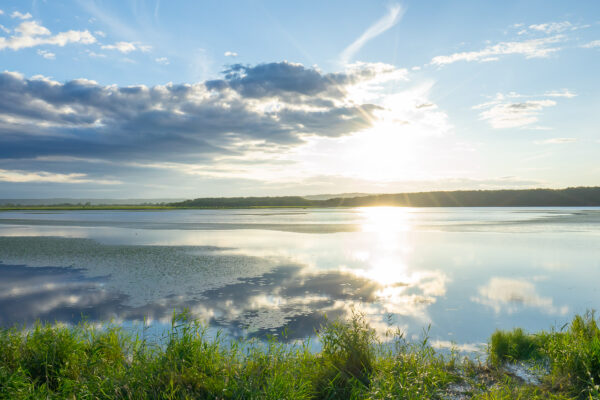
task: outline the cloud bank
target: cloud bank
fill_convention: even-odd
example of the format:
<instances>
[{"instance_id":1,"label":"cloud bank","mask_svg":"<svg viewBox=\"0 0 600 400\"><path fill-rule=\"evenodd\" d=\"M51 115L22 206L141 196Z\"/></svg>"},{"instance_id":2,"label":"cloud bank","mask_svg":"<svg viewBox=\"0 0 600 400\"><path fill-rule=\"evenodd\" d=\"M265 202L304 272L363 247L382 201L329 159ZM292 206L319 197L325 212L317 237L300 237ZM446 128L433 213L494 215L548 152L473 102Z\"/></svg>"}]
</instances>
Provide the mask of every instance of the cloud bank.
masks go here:
<instances>
[{"instance_id":1,"label":"cloud bank","mask_svg":"<svg viewBox=\"0 0 600 400\"><path fill-rule=\"evenodd\" d=\"M224 73L223 78L192 84L169 84L150 87L141 85L127 87L105 86L83 78L62 83L43 77L26 78L18 73L6 72L0 74L0 159L18 159L53 156L89 158L178 161L201 160L209 157L240 154L255 146L276 148L300 144L309 136L338 137L369 128L375 121L379 106L368 102L358 103L349 98L349 90L357 84L389 78L397 79L399 71L393 67L379 64L362 64L343 72L325 74L316 69L286 62L252 65L233 64Z\"/></svg>"}]
</instances>

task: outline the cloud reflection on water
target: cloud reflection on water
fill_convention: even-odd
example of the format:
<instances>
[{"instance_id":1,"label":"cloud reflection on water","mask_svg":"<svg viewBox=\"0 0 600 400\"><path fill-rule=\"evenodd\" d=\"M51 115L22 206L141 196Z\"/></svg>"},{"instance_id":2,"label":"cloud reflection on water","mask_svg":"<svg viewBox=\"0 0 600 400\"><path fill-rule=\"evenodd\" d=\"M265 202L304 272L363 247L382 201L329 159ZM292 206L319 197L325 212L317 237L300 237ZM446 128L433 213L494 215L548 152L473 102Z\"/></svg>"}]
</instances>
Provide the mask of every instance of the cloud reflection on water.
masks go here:
<instances>
[{"instance_id":1,"label":"cloud reflection on water","mask_svg":"<svg viewBox=\"0 0 600 400\"><path fill-rule=\"evenodd\" d=\"M119 321L143 321L169 323L173 310L189 309L193 316L208 323L214 327L223 328L236 335L262 336L267 333L276 333L286 329L289 339L300 339L311 335L328 318L348 317L352 309L364 309L375 327L384 330L386 313L420 317L428 305L435 301L435 297L428 295L417 285L396 286L398 290L392 291L375 281L344 271L308 271L306 267L299 265L283 265L259 276L240 279L236 282L203 291L195 296L172 295L141 306L129 305L127 294L107 289L105 283L109 277L87 278L80 269L53 267L35 267L0 265L3 294L0 298L0 324L31 323L36 320L76 323L83 317L91 321L104 321L112 319Z\"/></svg>"},{"instance_id":2,"label":"cloud reflection on water","mask_svg":"<svg viewBox=\"0 0 600 400\"><path fill-rule=\"evenodd\" d=\"M569 306L555 306L552 298L543 296L539 294L534 284L522 279L503 278L499 277L492 277L487 284L478 288L478 295L472 298L473 301L492 308L496 314L503 312L510 314L514 313L525 307L529 307L536 308L547 314L562 315L566 315L569 311Z\"/></svg>"},{"instance_id":3,"label":"cloud reflection on water","mask_svg":"<svg viewBox=\"0 0 600 400\"><path fill-rule=\"evenodd\" d=\"M568 313L597 303L598 293L595 283L598 272L597 234L580 229L573 233L572 212L566 216L567 224L557 231L538 233L529 226L507 234L507 222L549 214L551 210L474 210L370 208L366 209L299 210L131 212L79 212L42 215L53 220L56 226L40 224L40 214L8 213L31 225L0 225L0 261L13 265L25 265L26 274L40 274L37 282L13 275L9 280L0 268L0 281L5 285L0 298L1 323L31 321L36 318L76 322L83 313L91 320L142 321L145 317L157 324L169 322L174 309L189 308L195 317L236 334L262 335L287 329L292 339L307 336L327 318L347 316L353 308L365 311L371 323L382 333L390 323L406 328L409 338L431 323L432 337L444 344L449 338L473 344L485 340L493 330L521 326L528 329L547 329L557 317L566 318ZM194 230L184 223L189 220L193 224L241 223L257 228L278 223L323 227L326 234L291 232L270 229ZM489 227L491 221L499 221L490 232L466 232L464 226ZM88 226L60 225L64 219L83 220ZM327 228L329 224L356 227L352 230ZM73 268L45 270L45 266ZM119 218L124 223L110 225ZM106 226L94 225L100 219Z\"/></svg>"}]
</instances>

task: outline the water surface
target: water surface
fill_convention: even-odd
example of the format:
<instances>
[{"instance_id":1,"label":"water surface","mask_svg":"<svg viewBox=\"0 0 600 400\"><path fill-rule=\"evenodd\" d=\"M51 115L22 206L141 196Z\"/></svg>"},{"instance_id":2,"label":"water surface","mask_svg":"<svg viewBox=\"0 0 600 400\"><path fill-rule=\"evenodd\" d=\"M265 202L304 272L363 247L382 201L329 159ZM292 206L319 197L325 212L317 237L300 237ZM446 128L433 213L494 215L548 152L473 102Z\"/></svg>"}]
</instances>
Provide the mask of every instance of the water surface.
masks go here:
<instances>
[{"instance_id":1,"label":"water surface","mask_svg":"<svg viewBox=\"0 0 600 400\"><path fill-rule=\"evenodd\" d=\"M258 336L286 331L288 340L308 337L327 319L348 316L353 309L365 312L372 326L382 333L391 327L399 326L411 337L417 338L427 326L433 343L441 348L454 343L469 350L484 342L496 328L507 329L518 325L532 331L563 325L573 314L600 306L600 208L357 208L351 209L172 210L162 211L25 211L0 213L0 325L30 323L36 319L76 323L82 318L94 321L114 320L126 325L145 320L157 329L168 325L174 310L189 309L193 316L234 335Z\"/></svg>"}]
</instances>

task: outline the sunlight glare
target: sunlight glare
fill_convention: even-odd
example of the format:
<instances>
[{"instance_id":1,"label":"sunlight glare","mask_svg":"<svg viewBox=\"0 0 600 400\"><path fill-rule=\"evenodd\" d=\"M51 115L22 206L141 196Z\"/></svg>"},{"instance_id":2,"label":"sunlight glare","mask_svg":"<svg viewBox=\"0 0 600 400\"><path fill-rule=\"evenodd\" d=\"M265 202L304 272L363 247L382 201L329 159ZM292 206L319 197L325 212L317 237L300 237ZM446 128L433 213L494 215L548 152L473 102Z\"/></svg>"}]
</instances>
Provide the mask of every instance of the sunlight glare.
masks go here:
<instances>
[{"instance_id":1,"label":"sunlight glare","mask_svg":"<svg viewBox=\"0 0 600 400\"><path fill-rule=\"evenodd\" d=\"M362 232L369 232L378 234L380 236L387 236L394 233L409 231L411 229L412 209L408 207L361 207L359 211L363 219L362 225Z\"/></svg>"},{"instance_id":2,"label":"sunlight glare","mask_svg":"<svg viewBox=\"0 0 600 400\"><path fill-rule=\"evenodd\" d=\"M407 284L408 280L405 258L410 249L406 242L406 234L411 228L411 209L398 207L367 207L358 209L363 221L361 225L363 231L369 235L369 249L357 249L354 253L356 259L365 263L365 269L355 270L357 274L384 285Z\"/></svg>"}]
</instances>

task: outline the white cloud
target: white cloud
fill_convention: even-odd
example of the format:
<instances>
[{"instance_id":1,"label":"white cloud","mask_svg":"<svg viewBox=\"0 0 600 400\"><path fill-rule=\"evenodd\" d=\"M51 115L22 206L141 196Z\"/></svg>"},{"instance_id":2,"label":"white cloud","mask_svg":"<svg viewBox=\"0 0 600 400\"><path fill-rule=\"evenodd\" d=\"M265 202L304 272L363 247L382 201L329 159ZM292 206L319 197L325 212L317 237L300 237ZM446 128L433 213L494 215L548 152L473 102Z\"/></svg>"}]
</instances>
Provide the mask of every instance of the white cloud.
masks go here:
<instances>
[{"instance_id":1,"label":"white cloud","mask_svg":"<svg viewBox=\"0 0 600 400\"><path fill-rule=\"evenodd\" d=\"M129 42L121 41L111 45L102 45L101 48L107 50L115 50L125 54L138 50L143 52L147 52L151 50L151 46L146 45L142 45L137 42Z\"/></svg>"},{"instance_id":2,"label":"white cloud","mask_svg":"<svg viewBox=\"0 0 600 400\"><path fill-rule=\"evenodd\" d=\"M575 138L552 138L544 140L534 142L537 144L559 144L572 143L577 141L577 139Z\"/></svg>"},{"instance_id":3,"label":"white cloud","mask_svg":"<svg viewBox=\"0 0 600 400\"><path fill-rule=\"evenodd\" d=\"M65 174L42 171L31 172L19 170L10 170L0 169L0 181L16 183L41 182L66 183L74 184L89 183L108 185L121 184L122 182L116 180L94 179L89 179L86 174L80 173L73 173Z\"/></svg>"},{"instance_id":4,"label":"white cloud","mask_svg":"<svg viewBox=\"0 0 600 400\"><path fill-rule=\"evenodd\" d=\"M553 91L547 92L543 95L549 97L559 97L572 98L578 96L566 89L561 90L563 91Z\"/></svg>"},{"instance_id":5,"label":"white cloud","mask_svg":"<svg viewBox=\"0 0 600 400\"><path fill-rule=\"evenodd\" d=\"M558 97L571 98L577 95L565 89L562 91L550 91L541 96L523 95L513 92L506 95L500 93L492 100L472 107L473 109L480 110L480 119L487 121L493 129L500 129L526 127L533 129L549 129L544 127L531 127L530 125L538 122L540 114L544 108L556 106L556 101L546 97L560 98ZM512 99L533 98L529 100L516 101Z\"/></svg>"},{"instance_id":6,"label":"white cloud","mask_svg":"<svg viewBox=\"0 0 600 400\"><path fill-rule=\"evenodd\" d=\"M122 42L118 42L113 45L102 45L101 48L107 50L116 50L122 53L128 53L136 50L136 47L134 43L121 41Z\"/></svg>"},{"instance_id":7,"label":"white cloud","mask_svg":"<svg viewBox=\"0 0 600 400\"><path fill-rule=\"evenodd\" d=\"M403 8L399 5L395 5L390 8L388 14L369 27L365 32L342 52L340 56L340 60L342 64L347 64L353 57L367 42L383 33L395 25L401 18L403 14Z\"/></svg>"},{"instance_id":8,"label":"white cloud","mask_svg":"<svg viewBox=\"0 0 600 400\"><path fill-rule=\"evenodd\" d=\"M538 24L532 24L522 29L518 33L518 35L542 33L545 34L554 34L563 32L568 31L573 31L590 27L592 25L586 25L574 24L568 21L564 21L560 22L550 22ZM520 28L516 24L511 26L513 28ZM521 27L524 25L520 23Z\"/></svg>"},{"instance_id":9,"label":"white cloud","mask_svg":"<svg viewBox=\"0 0 600 400\"><path fill-rule=\"evenodd\" d=\"M568 29L573 29L573 25L568 21L561 22L554 22L539 24L535 24L529 25L529 29L549 34L562 32Z\"/></svg>"},{"instance_id":10,"label":"white cloud","mask_svg":"<svg viewBox=\"0 0 600 400\"><path fill-rule=\"evenodd\" d=\"M0 24L0 30L4 31L6 33L10 33L10 29L6 27L5 26Z\"/></svg>"},{"instance_id":11,"label":"white cloud","mask_svg":"<svg viewBox=\"0 0 600 400\"><path fill-rule=\"evenodd\" d=\"M563 89L561 90L554 90L545 92L543 95L528 95L520 94L516 92L510 92L504 95L502 94L497 94L495 100L501 100L505 98L512 98L510 99L519 98L529 98L552 97L557 97L572 98L578 96L572 92L567 89Z\"/></svg>"},{"instance_id":12,"label":"white cloud","mask_svg":"<svg viewBox=\"0 0 600 400\"><path fill-rule=\"evenodd\" d=\"M538 121L540 112L546 107L556 106L556 102L551 100L531 100L517 103L511 102L506 102L501 100L496 102L489 102L473 107L475 109L486 109L480 113L480 119L485 120L495 129L500 129L522 127L532 124Z\"/></svg>"},{"instance_id":13,"label":"white cloud","mask_svg":"<svg viewBox=\"0 0 600 400\"><path fill-rule=\"evenodd\" d=\"M481 50L475 51L456 53L446 56L436 56L431 60L431 64L440 66L450 64L459 61L494 61L500 59L497 57L503 55L518 54L523 55L527 58L543 58L547 57L552 53L561 49L552 45L562 41L565 37L562 35L556 35L551 37L510 42L501 42L497 44L488 46Z\"/></svg>"},{"instance_id":14,"label":"white cloud","mask_svg":"<svg viewBox=\"0 0 600 400\"><path fill-rule=\"evenodd\" d=\"M102 38L106 37L106 33L102 32L104 31L97 30L93 32L95 33L94 34L99 37L103 37Z\"/></svg>"},{"instance_id":15,"label":"white cloud","mask_svg":"<svg viewBox=\"0 0 600 400\"><path fill-rule=\"evenodd\" d=\"M4 11L0 9L0 15L3 15L4 13Z\"/></svg>"},{"instance_id":16,"label":"white cloud","mask_svg":"<svg viewBox=\"0 0 600 400\"><path fill-rule=\"evenodd\" d=\"M0 36L0 50L7 49L16 50L33 47L41 45L51 45L64 46L69 43L75 43L90 44L96 41L95 37L88 31L76 31L72 30L52 35L48 29L34 21L21 22L14 30L16 34L7 38Z\"/></svg>"},{"instance_id":17,"label":"white cloud","mask_svg":"<svg viewBox=\"0 0 600 400\"><path fill-rule=\"evenodd\" d=\"M47 59L55 59L55 54L46 50L37 50L37 54Z\"/></svg>"},{"instance_id":18,"label":"white cloud","mask_svg":"<svg viewBox=\"0 0 600 400\"><path fill-rule=\"evenodd\" d=\"M105 58L106 56L106 55L101 53L97 53L88 49L86 49L86 51L89 56L89 57L96 58Z\"/></svg>"},{"instance_id":19,"label":"white cloud","mask_svg":"<svg viewBox=\"0 0 600 400\"><path fill-rule=\"evenodd\" d=\"M24 37L41 36L49 35L52 33L48 29L34 21L28 21L20 24L14 31L18 33Z\"/></svg>"},{"instance_id":20,"label":"white cloud","mask_svg":"<svg viewBox=\"0 0 600 400\"><path fill-rule=\"evenodd\" d=\"M553 299L549 297L545 297L540 295L533 284L524 280L505 278L493 277L486 286L479 287L478 292L478 296L470 298L472 301L491 307L497 314L503 311L509 314L519 311L520 308L527 307L536 308L547 314L555 314L564 315L569 311L567 306L558 307L553 304Z\"/></svg>"},{"instance_id":21,"label":"white cloud","mask_svg":"<svg viewBox=\"0 0 600 400\"><path fill-rule=\"evenodd\" d=\"M581 45L581 47L586 48L591 48L600 47L600 40L595 40L593 41L592 41L583 45Z\"/></svg>"},{"instance_id":22,"label":"white cloud","mask_svg":"<svg viewBox=\"0 0 600 400\"><path fill-rule=\"evenodd\" d=\"M224 56L229 57L237 57L238 55L238 53L229 51L226 51L224 54Z\"/></svg>"},{"instance_id":23,"label":"white cloud","mask_svg":"<svg viewBox=\"0 0 600 400\"><path fill-rule=\"evenodd\" d=\"M170 63L168 59L169 58L164 57L160 57L155 59L156 62L163 65L169 65Z\"/></svg>"},{"instance_id":24,"label":"white cloud","mask_svg":"<svg viewBox=\"0 0 600 400\"><path fill-rule=\"evenodd\" d=\"M32 15L28 12L24 14L23 14L18 11L16 11L11 14L11 18L16 18L24 20L32 18Z\"/></svg>"}]
</instances>

